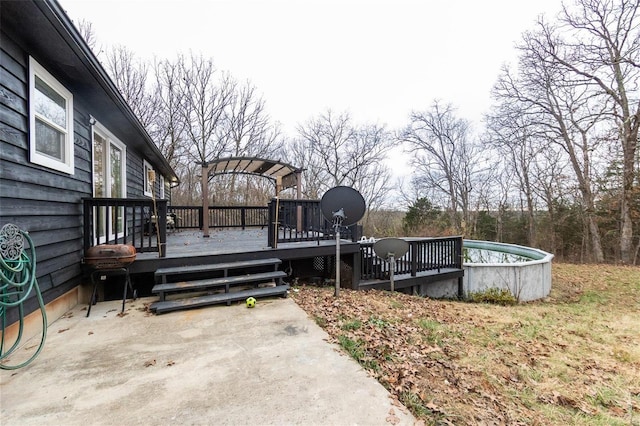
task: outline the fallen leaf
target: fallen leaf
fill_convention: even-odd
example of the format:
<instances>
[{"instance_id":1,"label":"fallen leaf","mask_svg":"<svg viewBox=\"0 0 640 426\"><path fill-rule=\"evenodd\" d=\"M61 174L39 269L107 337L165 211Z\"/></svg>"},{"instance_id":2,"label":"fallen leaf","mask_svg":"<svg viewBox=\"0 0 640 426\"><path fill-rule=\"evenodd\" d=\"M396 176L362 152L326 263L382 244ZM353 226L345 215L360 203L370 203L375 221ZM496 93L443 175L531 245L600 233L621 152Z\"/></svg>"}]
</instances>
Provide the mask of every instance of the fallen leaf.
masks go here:
<instances>
[{"instance_id":1,"label":"fallen leaf","mask_svg":"<svg viewBox=\"0 0 640 426\"><path fill-rule=\"evenodd\" d=\"M144 364L145 367L154 366L156 365L156 360L154 359L152 360L146 361Z\"/></svg>"},{"instance_id":2,"label":"fallen leaf","mask_svg":"<svg viewBox=\"0 0 640 426\"><path fill-rule=\"evenodd\" d=\"M389 411L389 416L386 417L386 421L391 424L394 425L399 424L400 420L395 414L395 412L393 408L392 407Z\"/></svg>"},{"instance_id":3,"label":"fallen leaf","mask_svg":"<svg viewBox=\"0 0 640 426\"><path fill-rule=\"evenodd\" d=\"M61 333L69 330L69 328L66 328L58 330L58 333Z\"/></svg>"}]
</instances>

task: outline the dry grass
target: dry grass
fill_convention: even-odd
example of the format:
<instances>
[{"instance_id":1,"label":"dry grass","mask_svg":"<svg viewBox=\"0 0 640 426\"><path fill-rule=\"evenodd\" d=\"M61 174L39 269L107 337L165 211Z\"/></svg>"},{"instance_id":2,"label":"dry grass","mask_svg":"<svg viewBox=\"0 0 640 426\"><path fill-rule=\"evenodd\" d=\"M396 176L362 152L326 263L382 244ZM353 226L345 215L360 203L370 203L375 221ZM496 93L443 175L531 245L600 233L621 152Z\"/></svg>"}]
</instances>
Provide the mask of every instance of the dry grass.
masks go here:
<instances>
[{"instance_id":1,"label":"dry grass","mask_svg":"<svg viewBox=\"0 0 640 426\"><path fill-rule=\"evenodd\" d=\"M336 300L331 288L301 287L293 292L295 301L340 345L426 424L640 425L640 268L606 266L555 264L550 298L543 301L513 306L504 306L435 300L379 291L359 292L344 290Z\"/></svg>"}]
</instances>

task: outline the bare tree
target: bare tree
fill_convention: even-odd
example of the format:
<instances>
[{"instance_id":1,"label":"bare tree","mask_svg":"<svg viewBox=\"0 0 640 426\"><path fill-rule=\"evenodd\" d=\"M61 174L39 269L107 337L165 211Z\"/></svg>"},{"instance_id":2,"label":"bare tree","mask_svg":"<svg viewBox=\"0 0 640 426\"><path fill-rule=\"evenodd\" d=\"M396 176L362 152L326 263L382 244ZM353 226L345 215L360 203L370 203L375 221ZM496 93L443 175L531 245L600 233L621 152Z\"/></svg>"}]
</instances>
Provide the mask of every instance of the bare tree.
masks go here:
<instances>
[{"instance_id":1,"label":"bare tree","mask_svg":"<svg viewBox=\"0 0 640 426\"><path fill-rule=\"evenodd\" d=\"M296 138L289 142L286 149L288 158L294 159L295 165L303 170L302 174L303 180L302 194L305 199L319 199L327 188L326 184L323 181L323 168L320 157L316 156L311 148L308 140L301 138Z\"/></svg>"},{"instance_id":2,"label":"bare tree","mask_svg":"<svg viewBox=\"0 0 640 426\"><path fill-rule=\"evenodd\" d=\"M151 135L161 151L172 167L178 171L185 162L188 151L185 131L186 125L180 113L183 95L181 91L182 77L180 64L167 60L156 61L154 69L156 82L157 115L150 130Z\"/></svg>"},{"instance_id":3,"label":"bare tree","mask_svg":"<svg viewBox=\"0 0 640 426\"><path fill-rule=\"evenodd\" d=\"M353 177L351 173L355 164L350 164L345 160L353 155L349 152L356 143L356 132L351 123L350 116L346 113L336 116L330 110L316 118L311 119L303 126L298 126L298 134L306 141L307 147L322 164L323 181L326 189L337 185L353 185Z\"/></svg>"},{"instance_id":4,"label":"bare tree","mask_svg":"<svg viewBox=\"0 0 640 426\"><path fill-rule=\"evenodd\" d=\"M181 55L177 58L182 78L180 83L181 101L179 108L188 138L188 142L191 146L190 154L194 160L200 163L205 163L230 152L228 133L228 126L225 125L226 111L230 104L235 87L235 83L228 74L217 71L212 60L192 54L189 58Z\"/></svg>"},{"instance_id":5,"label":"bare tree","mask_svg":"<svg viewBox=\"0 0 640 426\"><path fill-rule=\"evenodd\" d=\"M80 19L78 23L77 28L80 34L90 49L97 55L100 52L95 52L95 49L97 41L94 30L93 25L91 22L84 19Z\"/></svg>"},{"instance_id":6,"label":"bare tree","mask_svg":"<svg viewBox=\"0 0 640 426\"><path fill-rule=\"evenodd\" d=\"M567 201L573 202L573 199L567 200L568 196L576 192L574 184L575 180L568 177L565 169L570 167L562 150L558 149L557 145L549 145L536 156L536 160L532 165L531 175L535 177L535 183L533 187L536 194L542 201L546 207L547 218L548 226L543 248L553 253L557 253L558 247L557 239L566 219L559 214L557 206Z\"/></svg>"},{"instance_id":7,"label":"bare tree","mask_svg":"<svg viewBox=\"0 0 640 426\"><path fill-rule=\"evenodd\" d=\"M391 136L384 127L370 124L359 127L356 131L356 146L349 153L348 162L354 165L352 169L353 179L353 186L358 189L366 201L367 213L365 220L365 226L369 225L369 219L372 213L384 207L389 207L389 194L393 185L390 169L383 162L392 147L392 140Z\"/></svg>"},{"instance_id":8,"label":"bare tree","mask_svg":"<svg viewBox=\"0 0 640 426\"><path fill-rule=\"evenodd\" d=\"M528 229L528 244L534 247L538 245L536 231L536 209L534 185L532 181L535 177L532 172L537 157L544 148L540 138L536 133L536 126L528 121L530 117L522 108L522 104L510 100L498 104L486 118L487 124L487 141L489 145L494 147L505 161L502 167L510 169L510 174L518 181L518 188L525 198Z\"/></svg>"},{"instance_id":9,"label":"bare tree","mask_svg":"<svg viewBox=\"0 0 640 426\"><path fill-rule=\"evenodd\" d=\"M631 207L636 175L637 150L640 125L640 61L640 0L576 0L576 8L565 8L559 19L559 25L557 30L541 20L539 24L540 32L537 47L545 54L545 60L555 63L561 70L589 83L601 102L610 104L607 113L614 121L619 133L618 141L622 148L622 165L620 252L622 263L633 263L633 224ZM562 37L556 34L561 31Z\"/></svg>"},{"instance_id":10,"label":"bare tree","mask_svg":"<svg viewBox=\"0 0 640 426\"><path fill-rule=\"evenodd\" d=\"M432 107L424 112L413 112L410 117L410 123L399 135L400 140L409 144L413 154L412 164L415 168L416 174L414 181L419 186L439 194L447 200L448 211L456 230L464 233L467 225L471 220L471 203L472 183L481 163L476 147L468 140L469 132L469 125L467 121L456 117L454 108L451 104L443 105L438 101L434 101Z\"/></svg>"},{"instance_id":11,"label":"bare tree","mask_svg":"<svg viewBox=\"0 0 640 426\"><path fill-rule=\"evenodd\" d=\"M369 209L374 209L381 206L391 188L391 182L383 177L389 172L383 162L392 146L392 138L382 125L363 125L358 127L352 124L349 114L345 113L336 115L330 110L298 127L300 138L295 147L296 155L300 155L307 160L302 165L306 170L305 180L308 186L310 177L317 186L314 190L318 192L340 185L351 186L361 192ZM303 151L309 151L306 156Z\"/></svg>"},{"instance_id":12,"label":"bare tree","mask_svg":"<svg viewBox=\"0 0 640 426\"><path fill-rule=\"evenodd\" d=\"M604 261L600 232L595 213L594 177L597 172L593 158L599 148L598 126L607 110L607 103L599 101L594 94L592 84L584 78L567 73L548 51L554 49L550 45L557 43L559 38L551 34L556 30L543 23L539 31L525 33L520 49L519 71L515 77L509 68L504 69L493 91L494 96L503 103L517 104L528 127L535 128L538 136L546 139L548 143L556 143L566 152L576 178L585 210L584 217L591 236L593 259L597 262Z\"/></svg>"},{"instance_id":13,"label":"bare tree","mask_svg":"<svg viewBox=\"0 0 640 426\"><path fill-rule=\"evenodd\" d=\"M135 54L125 46L117 45L107 50L106 55L105 65L112 79L118 88L124 98L145 128L150 128L157 114L157 99L155 95L155 90L147 86L148 70L148 65L136 58Z\"/></svg>"},{"instance_id":14,"label":"bare tree","mask_svg":"<svg viewBox=\"0 0 640 426\"><path fill-rule=\"evenodd\" d=\"M257 89L248 81L243 85L234 85L235 89L229 101L226 123L228 130L227 134L231 144L231 148L233 156L249 156L270 158L277 149L276 144L280 135L278 127L273 125L265 107L265 101L257 93Z\"/></svg>"},{"instance_id":15,"label":"bare tree","mask_svg":"<svg viewBox=\"0 0 640 426\"><path fill-rule=\"evenodd\" d=\"M231 155L236 156L245 156L274 159L280 157L279 153L282 143L278 144L281 138L279 126L273 125L265 107L265 101L258 95L257 89L247 80L244 85L234 84L235 89L232 93L226 113L225 125L227 129L226 134L229 140ZM232 197L231 204L241 204L265 197L257 195L257 188L265 188L256 179L248 176L240 177L234 174L229 177L228 193ZM268 196L272 196L274 191L267 191ZM244 185L235 185L239 179Z\"/></svg>"}]
</instances>

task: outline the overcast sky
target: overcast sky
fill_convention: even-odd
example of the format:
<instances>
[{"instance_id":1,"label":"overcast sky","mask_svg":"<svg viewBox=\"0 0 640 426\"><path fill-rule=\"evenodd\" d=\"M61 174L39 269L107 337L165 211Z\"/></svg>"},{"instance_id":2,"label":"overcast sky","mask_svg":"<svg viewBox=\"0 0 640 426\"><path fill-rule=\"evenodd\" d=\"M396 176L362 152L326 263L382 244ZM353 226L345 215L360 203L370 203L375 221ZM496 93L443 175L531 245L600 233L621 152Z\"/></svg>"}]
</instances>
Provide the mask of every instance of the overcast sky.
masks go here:
<instances>
[{"instance_id":1,"label":"overcast sky","mask_svg":"<svg viewBox=\"0 0 640 426\"><path fill-rule=\"evenodd\" d=\"M481 117L490 104L490 91L504 62L513 62L516 56L514 45L524 30L533 28L534 22L541 12L553 17L561 8L561 0L456 0L388 1L222 0L58 0L74 22L84 19L91 22L100 45L123 44L144 58L173 58L179 52L187 53L191 50L212 58L219 69L227 70L238 79L249 79L263 95L272 118L281 122L286 133L292 133L295 127L329 108L336 112L348 111L357 123L384 123L391 129L404 127L412 110L426 110L435 98L458 106L459 116L472 120L478 128Z\"/></svg>"}]
</instances>

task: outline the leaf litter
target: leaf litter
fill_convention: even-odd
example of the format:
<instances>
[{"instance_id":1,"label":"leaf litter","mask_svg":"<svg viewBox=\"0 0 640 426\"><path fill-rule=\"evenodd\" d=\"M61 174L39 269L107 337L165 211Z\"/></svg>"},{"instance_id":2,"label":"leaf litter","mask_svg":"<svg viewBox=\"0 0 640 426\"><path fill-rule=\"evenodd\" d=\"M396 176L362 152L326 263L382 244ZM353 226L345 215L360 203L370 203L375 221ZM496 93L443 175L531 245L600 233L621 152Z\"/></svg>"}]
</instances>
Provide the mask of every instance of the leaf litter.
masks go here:
<instances>
[{"instance_id":1,"label":"leaf litter","mask_svg":"<svg viewBox=\"0 0 640 426\"><path fill-rule=\"evenodd\" d=\"M378 290L358 291L342 289L339 298L334 297L332 288L302 285L291 292L292 298L330 335L330 340L354 358L420 420L427 424L545 425L550 424L623 424L640 425L640 331L640 268L607 266L554 264L552 293L546 300L511 306L503 306L431 299Z\"/></svg>"}]
</instances>

